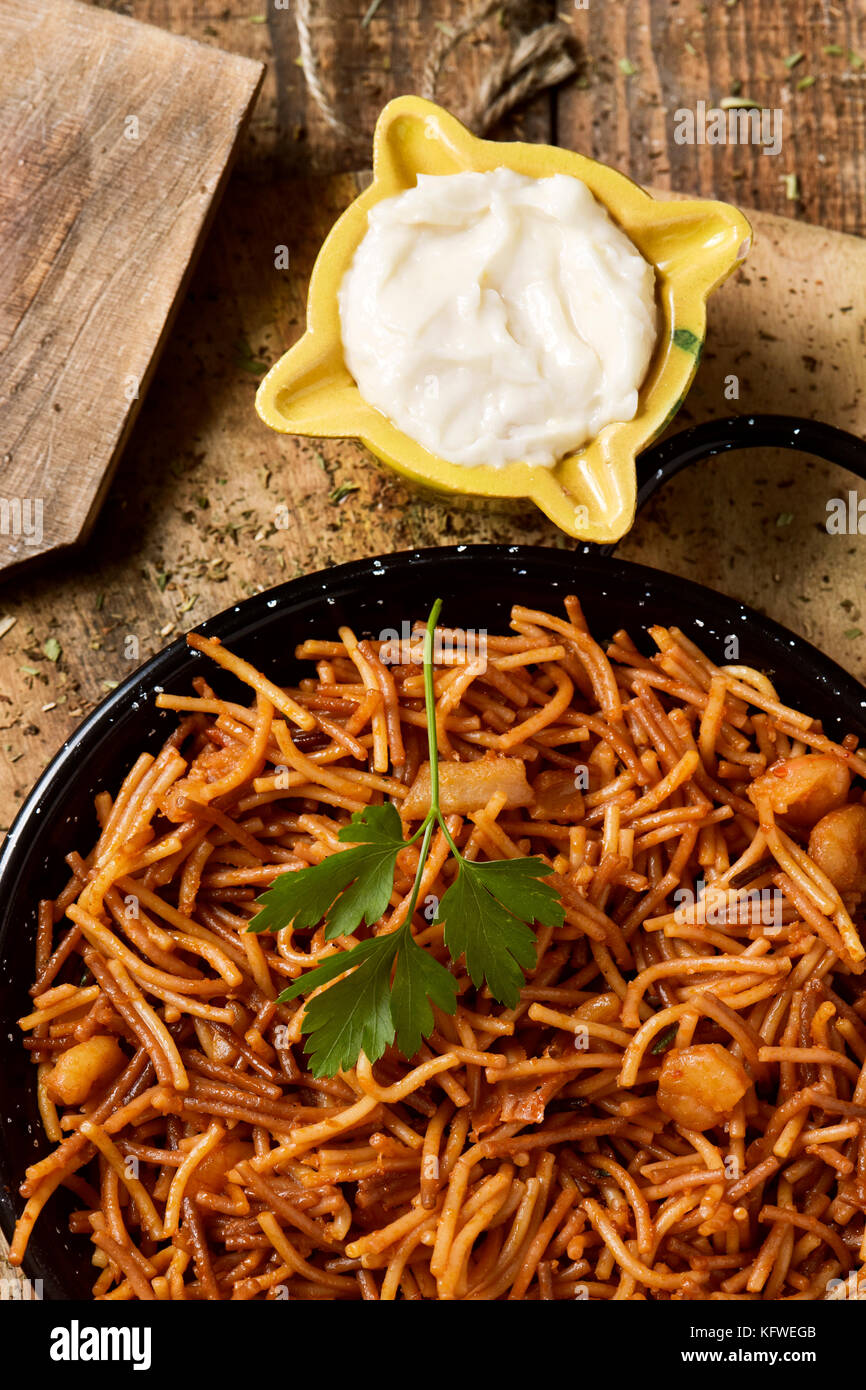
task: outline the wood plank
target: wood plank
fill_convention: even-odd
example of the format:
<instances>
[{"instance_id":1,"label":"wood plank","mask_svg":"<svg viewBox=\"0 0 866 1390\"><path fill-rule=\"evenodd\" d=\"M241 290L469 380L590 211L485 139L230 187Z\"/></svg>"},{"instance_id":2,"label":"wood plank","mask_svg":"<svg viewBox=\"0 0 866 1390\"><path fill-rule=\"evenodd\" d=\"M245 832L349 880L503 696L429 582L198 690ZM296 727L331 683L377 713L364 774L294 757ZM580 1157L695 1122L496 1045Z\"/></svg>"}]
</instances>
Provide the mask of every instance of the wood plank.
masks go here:
<instances>
[{"instance_id":1,"label":"wood plank","mask_svg":"<svg viewBox=\"0 0 866 1390\"><path fill-rule=\"evenodd\" d=\"M583 58L581 85L571 83L517 113L496 133L505 138L550 139L619 166L637 180L690 193L728 198L748 206L862 235L866 232L866 9L863 5L792 6L784 0L715 0L607 0L604 4L549 0L544 17L558 16L570 26ZM289 172L348 171L369 159L369 138L378 108L393 95L418 89L437 24L452 24L468 10L465 0L383 0L373 20L363 29L364 5L356 0L318 0L314 29L323 49L325 86L344 118L361 132L356 143L336 140L307 92L300 67L294 14L258 0L226 0L218 7L206 0L127 0L126 9L135 16L270 63L265 85L241 159L243 169ZM763 105L783 108L783 150L776 158L751 149L679 145L673 140L673 112L702 100L711 105L737 90ZM501 46L496 21L451 59L441 96L458 111ZM789 202L781 175L797 172L801 198ZM617 62L627 57L638 71L626 77ZM784 62L801 51L805 57L791 69ZM814 75L815 82L799 91L800 83ZM519 21L526 28L529 5Z\"/></svg>"},{"instance_id":2,"label":"wood plank","mask_svg":"<svg viewBox=\"0 0 866 1390\"><path fill-rule=\"evenodd\" d=\"M0 0L0 53L5 89L0 121L0 444L4 509L0 513L0 570L75 542L88 532L145 391L174 306L220 190L261 75L261 66L241 57L211 53L194 43L69 0Z\"/></svg>"},{"instance_id":3,"label":"wood plank","mask_svg":"<svg viewBox=\"0 0 866 1390\"><path fill-rule=\"evenodd\" d=\"M307 88L301 67L294 0L229 0L216 6L206 0L131 0L126 9L137 18L267 62L268 72L240 159L240 169L295 174L351 171L369 163L372 132L379 110L392 96L419 89L431 45L441 34L440 26L456 26L473 7L464 0L383 0L369 24L361 24L368 6L363 0L320 0L312 9L311 38L321 65L322 84L339 117L356 133L354 139L336 138ZM505 52L508 34L496 14L447 59L439 97L459 115L491 63ZM495 131L500 137L548 140L552 135L552 96L545 95L517 111ZM555 16L556 0L529 0L509 22L517 35Z\"/></svg>"},{"instance_id":4,"label":"wood plank","mask_svg":"<svg viewBox=\"0 0 866 1390\"><path fill-rule=\"evenodd\" d=\"M584 49L586 60L582 85L567 85L557 96L556 142L622 168L638 182L736 201L740 204L862 235L866 230L866 13L864 5L792 5L783 0L737 0L707 4L699 0L634 0L576 7L565 0L558 7ZM782 113L782 151L774 157L753 146L676 144L674 113L703 101L709 108L735 93ZM784 175L797 174L799 198L788 199ZM635 69L631 76L620 69L623 59Z\"/></svg>"}]
</instances>

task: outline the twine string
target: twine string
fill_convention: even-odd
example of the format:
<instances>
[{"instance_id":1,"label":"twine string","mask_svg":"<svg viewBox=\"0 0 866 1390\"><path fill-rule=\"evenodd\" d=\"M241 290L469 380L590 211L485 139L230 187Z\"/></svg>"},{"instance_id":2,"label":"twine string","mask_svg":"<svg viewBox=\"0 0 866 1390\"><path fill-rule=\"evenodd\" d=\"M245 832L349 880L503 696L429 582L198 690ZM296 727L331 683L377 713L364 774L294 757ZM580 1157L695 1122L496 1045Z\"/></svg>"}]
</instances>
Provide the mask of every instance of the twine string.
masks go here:
<instances>
[{"instance_id":1,"label":"twine string","mask_svg":"<svg viewBox=\"0 0 866 1390\"><path fill-rule=\"evenodd\" d=\"M348 127L339 116L323 85L319 60L312 37L312 15L314 0L295 0L295 10L301 63L307 87L327 124L346 141L357 140L359 132Z\"/></svg>"},{"instance_id":2,"label":"twine string","mask_svg":"<svg viewBox=\"0 0 866 1390\"><path fill-rule=\"evenodd\" d=\"M490 65L479 86L459 116L477 135L486 133L516 107L576 74L578 66L568 26L561 21L544 22L531 31L510 39L507 51ZM294 0L301 62L307 87L326 123L347 143L368 142L370 135L343 121L323 81L321 61L314 35L314 13L316 0ZM435 100L444 66L454 50L496 12L512 16L525 6L525 0L480 0L460 22L438 32L421 77L420 94Z\"/></svg>"}]
</instances>

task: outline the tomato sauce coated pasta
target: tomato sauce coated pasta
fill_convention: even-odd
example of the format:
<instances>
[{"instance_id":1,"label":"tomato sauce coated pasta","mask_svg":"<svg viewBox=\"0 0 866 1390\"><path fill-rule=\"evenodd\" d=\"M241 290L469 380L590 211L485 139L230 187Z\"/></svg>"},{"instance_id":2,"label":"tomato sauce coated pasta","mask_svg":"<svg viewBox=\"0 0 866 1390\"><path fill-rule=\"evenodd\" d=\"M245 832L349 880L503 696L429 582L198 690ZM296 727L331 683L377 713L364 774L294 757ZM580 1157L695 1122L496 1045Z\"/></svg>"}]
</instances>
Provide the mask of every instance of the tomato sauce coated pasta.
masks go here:
<instances>
[{"instance_id":1,"label":"tomato sauce coated pasta","mask_svg":"<svg viewBox=\"0 0 866 1390\"><path fill-rule=\"evenodd\" d=\"M91 1244L97 1300L817 1300L842 1279L856 1289L866 1249L866 1011L861 907L866 889L865 761L853 736L834 743L810 715L790 708L761 671L716 665L678 628L650 628L656 654L647 657L623 631L602 647L588 630L577 598L556 615L514 606L510 633L461 644L460 629L443 630L435 671L436 722L448 831L468 860L542 856L565 908L563 926L537 928L537 959L515 1008L501 1006L451 961L424 903L445 893L455 869L443 834L433 836L412 923L416 941L455 973L459 1001L409 1061L391 1047L378 1062L317 1079L304 1059L303 1001L277 1002L284 987L344 946L317 930L249 934L257 897L277 879L340 852L339 830L356 810L390 800L413 830L431 793L420 648L363 638L348 628L297 649L310 673L286 690L211 639L191 635L190 644L249 689L249 703L220 698L202 673L191 695L157 697L178 725L157 755L141 754L116 792L96 796L99 837L89 853L69 852L67 887L39 905L32 1010L19 1021L36 1069L39 1109L51 1150L26 1171L11 1258L20 1264L36 1219L61 1186L74 1194L70 1229ZM410 907L419 843L400 853L388 911L350 941L397 929Z\"/></svg>"}]
</instances>

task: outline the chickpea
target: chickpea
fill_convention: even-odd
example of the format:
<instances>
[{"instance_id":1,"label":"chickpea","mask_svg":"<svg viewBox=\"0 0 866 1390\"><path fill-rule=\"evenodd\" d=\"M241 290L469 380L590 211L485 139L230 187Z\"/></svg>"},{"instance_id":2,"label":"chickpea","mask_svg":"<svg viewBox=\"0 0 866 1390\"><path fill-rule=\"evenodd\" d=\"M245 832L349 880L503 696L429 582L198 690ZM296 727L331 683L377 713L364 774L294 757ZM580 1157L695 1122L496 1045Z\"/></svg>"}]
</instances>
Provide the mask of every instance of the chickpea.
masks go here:
<instances>
[{"instance_id":1,"label":"chickpea","mask_svg":"<svg viewBox=\"0 0 866 1390\"><path fill-rule=\"evenodd\" d=\"M680 1050L673 1048L665 1056L659 1081L657 1098L660 1109L677 1123L687 1128L699 1131L710 1129L728 1120L733 1109L749 1088L750 1080L742 1064L720 1044L703 1044Z\"/></svg>"},{"instance_id":2,"label":"chickpea","mask_svg":"<svg viewBox=\"0 0 866 1390\"><path fill-rule=\"evenodd\" d=\"M601 1023L610 1023L619 1018L623 1001L614 993L610 992L595 996L581 1004L575 1011L575 1017Z\"/></svg>"},{"instance_id":3,"label":"chickpea","mask_svg":"<svg viewBox=\"0 0 866 1390\"><path fill-rule=\"evenodd\" d=\"M46 1079L46 1088L52 1099L68 1106L80 1105L94 1088L103 1085L115 1077L126 1063L127 1059L115 1038L109 1035L98 1035L73 1046L60 1055Z\"/></svg>"},{"instance_id":4,"label":"chickpea","mask_svg":"<svg viewBox=\"0 0 866 1390\"><path fill-rule=\"evenodd\" d=\"M866 889L866 806L859 804L848 804L826 814L812 827L808 847L809 855L841 893L863 893Z\"/></svg>"},{"instance_id":5,"label":"chickpea","mask_svg":"<svg viewBox=\"0 0 866 1390\"><path fill-rule=\"evenodd\" d=\"M791 821L801 826L811 826L823 816L845 803L850 787L850 774L844 762L834 755L812 753L774 762L753 784L749 794L753 801L759 796L768 796L774 812L788 816Z\"/></svg>"}]
</instances>

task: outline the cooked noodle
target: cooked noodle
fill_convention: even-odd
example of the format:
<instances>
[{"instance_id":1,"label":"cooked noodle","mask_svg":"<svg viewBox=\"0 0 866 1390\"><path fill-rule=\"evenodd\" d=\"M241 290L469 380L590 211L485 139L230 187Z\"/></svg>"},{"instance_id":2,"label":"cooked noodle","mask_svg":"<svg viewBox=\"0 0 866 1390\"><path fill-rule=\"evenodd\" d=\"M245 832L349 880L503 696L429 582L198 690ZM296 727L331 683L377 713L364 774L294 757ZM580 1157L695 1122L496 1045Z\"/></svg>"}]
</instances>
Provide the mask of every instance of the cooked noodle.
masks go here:
<instances>
[{"instance_id":1,"label":"cooked noodle","mask_svg":"<svg viewBox=\"0 0 866 1390\"><path fill-rule=\"evenodd\" d=\"M860 929L866 844L846 848L863 885L839 891L809 835L834 808L861 804L866 766L853 737L835 744L809 716L786 707L768 678L746 666L716 667L679 629L650 629L659 651L649 659L621 632L602 650L572 597L563 618L515 606L510 636L488 636L486 660L460 630L441 630L448 651L436 665L437 727L443 766L521 760L533 799L510 798L505 779L483 802L448 813L448 829L468 859L543 855L565 906L564 926L538 929L538 959L515 1010L499 1006L456 965L460 1002L409 1062L390 1048L381 1061L318 1080L306 1069L301 1003L276 1004L276 996L307 967L368 935L326 944L324 930L249 935L256 897L276 879L340 851L337 832L353 811L389 798L400 810L427 759L420 641L407 652L340 628L339 640L307 641L297 652L316 672L285 690L209 638L189 641L252 690L251 706L220 699L201 675L194 696L158 696L180 723L158 756L141 755L116 795L95 798L101 836L85 859L71 852L67 888L40 906L32 1010L20 1022L38 1074L39 1109L52 1151L27 1169L11 1258L20 1263L37 1216L62 1184L75 1195L70 1230L90 1239L98 1300L821 1299L833 1281L856 1278L866 1252L866 1011ZM448 965L441 926L430 924L422 905L445 892L455 866L440 832L431 843L413 923L417 941ZM401 853L389 909L373 932L396 930L409 910L418 844Z\"/></svg>"}]
</instances>

